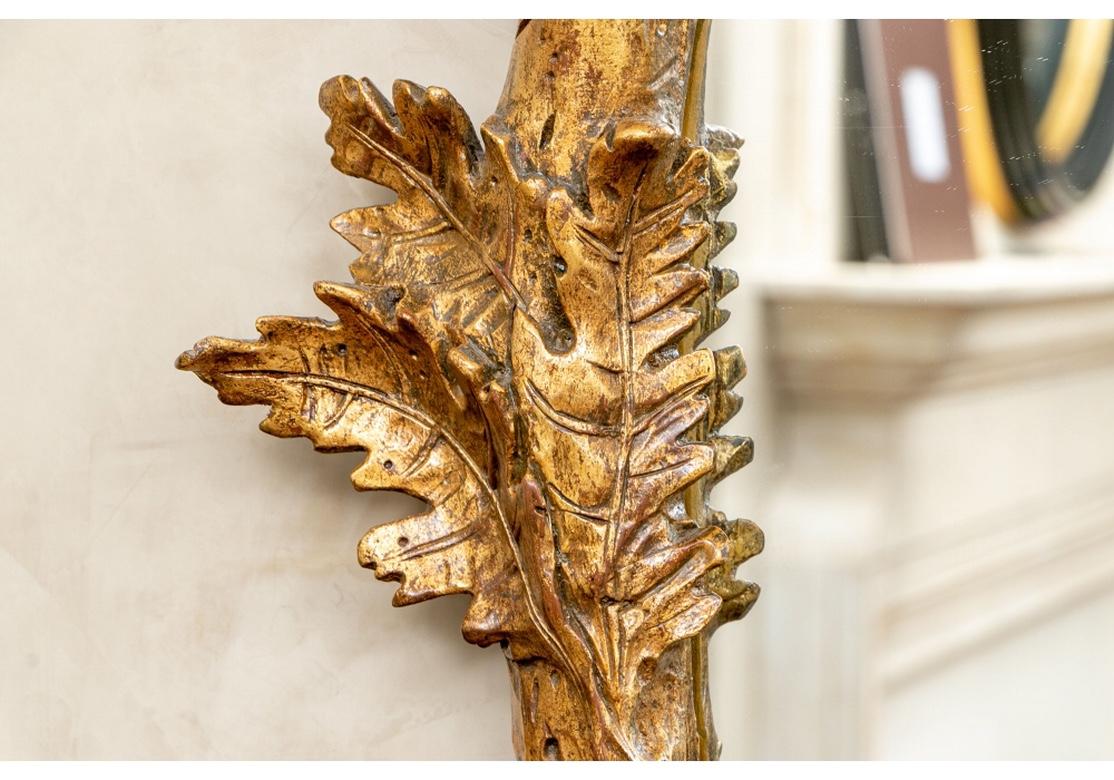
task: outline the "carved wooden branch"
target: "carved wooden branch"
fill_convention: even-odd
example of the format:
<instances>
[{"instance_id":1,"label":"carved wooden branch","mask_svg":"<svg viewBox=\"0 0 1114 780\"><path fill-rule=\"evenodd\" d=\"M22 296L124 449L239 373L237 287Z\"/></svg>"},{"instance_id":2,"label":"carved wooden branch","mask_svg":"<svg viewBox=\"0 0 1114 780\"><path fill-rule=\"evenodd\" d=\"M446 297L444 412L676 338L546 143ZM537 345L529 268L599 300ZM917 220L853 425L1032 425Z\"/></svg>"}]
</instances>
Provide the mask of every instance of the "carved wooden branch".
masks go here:
<instances>
[{"instance_id":1,"label":"carved wooden branch","mask_svg":"<svg viewBox=\"0 0 1114 780\"><path fill-rule=\"evenodd\" d=\"M502 644L517 698L514 743L521 758L706 759L718 755L707 693L707 641L717 625L744 615L759 589L732 576L737 565L762 549L762 533L749 521L729 521L705 502L712 485L751 459L751 440L714 433L740 406L730 389L745 373L739 348L710 351L696 345L727 318L716 302L737 284L734 274L708 264L735 233L715 216L733 194L738 138L702 124L703 80L707 24L693 21L533 21L520 25L503 99L477 136L459 104L444 89L396 81L391 103L369 81L340 76L322 86L320 104L332 121L326 137L339 171L387 186L399 195L390 205L354 209L335 218L332 226L362 253L350 268L356 284L318 283L315 290L338 320L261 317L258 342L205 338L177 362L216 388L224 403L270 405L262 430L283 437L305 436L322 452L366 450L369 456L351 476L356 489L397 489L429 502L430 511L372 528L359 544L359 561L380 579L398 581L395 606L459 592L474 595L463 622L464 638L479 645Z\"/></svg>"}]
</instances>

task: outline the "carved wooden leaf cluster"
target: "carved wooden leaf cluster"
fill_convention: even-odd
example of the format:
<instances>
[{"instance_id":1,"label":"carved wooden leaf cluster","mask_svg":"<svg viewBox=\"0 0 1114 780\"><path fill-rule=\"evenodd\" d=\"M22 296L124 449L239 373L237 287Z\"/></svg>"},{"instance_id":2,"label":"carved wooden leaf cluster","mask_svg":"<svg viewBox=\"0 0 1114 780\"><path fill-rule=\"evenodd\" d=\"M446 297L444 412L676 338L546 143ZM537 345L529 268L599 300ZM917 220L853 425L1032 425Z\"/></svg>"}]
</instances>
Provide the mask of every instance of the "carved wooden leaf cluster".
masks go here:
<instances>
[{"instance_id":1,"label":"carved wooden leaf cluster","mask_svg":"<svg viewBox=\"0 0 1114 780\"><path fill-rule=\"evenodd\" d=\"M704 147L685 142L666 126L636 121L615 122L592 145L579 180L547 181L495 119L482 130L482 145L464 111L445 90L396 81L392 104L368 81L339 76L322 87L321 105L332 121L327 136L338 170L384 185L399 194L391 204L355 209L333 219L333 227L362 253L350 267L355 284L318 283L315 290L337 320L268 317L258 320L259 341L205 339L178 361L217 389L224 403L270 405L262 430L277 436L307 436L320 452L367 450L367 458L351 477L357 489L397 489L429 502L430 511L372 528L359 544L359 560L380 578L399 581L396 606L456 592L474 594L462 627L467 640L481 645L502 642L513 665L543 658L575 694L594 757L670 757L648 724L651 682L665 651L747 611L758 589L733 578L735 566L761 549L761 533L748 521L728 522L704 503L712 484L750 460L751 441L714 433L740 406L730 389L745 373L740 351L697 349L696 344L726 318L715 302L735 286L734 276L707 263L734 234L715 214L731 196L738 140L723 131L709 131Z\"/></svg>"}]
</instances>

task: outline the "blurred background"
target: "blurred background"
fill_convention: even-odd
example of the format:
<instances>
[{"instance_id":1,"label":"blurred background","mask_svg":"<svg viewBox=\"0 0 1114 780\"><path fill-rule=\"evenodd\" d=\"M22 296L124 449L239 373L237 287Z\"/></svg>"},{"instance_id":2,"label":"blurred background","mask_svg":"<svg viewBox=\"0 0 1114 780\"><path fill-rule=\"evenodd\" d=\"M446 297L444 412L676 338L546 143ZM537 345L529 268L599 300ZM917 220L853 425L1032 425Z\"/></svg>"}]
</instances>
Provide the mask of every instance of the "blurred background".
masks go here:
<instances>
[{"instance_id":1,"label":"blurred background","mask_svg":"<svg viewBox=\"0 0 1114 780\"><path fill-rule=\"evenodd\" d=\"M742 669L742 709L719 717L724 740L743 739L740 756L770 758L1114 758L1114 456L1114 176L1107 170L1114 129L1114 78L1110 20L868 21L718 22L713 35L708 117L739 130L747 138L733 212L740 236L728 253L742 280L723 340L740 342L748 358L747 405L732 424L756 438L756 460L725 488L721 502L748 512L766 530L766 552L747 566L764 591L751 616L724 631L739 653L711 653L721 681Z\"/></svg>"},{"instance_id":2,"label":"blurred background","mask_svg":"<svg viewBox=\"0 0 1114 780\"><path fill-rule=\"evenodd\" d=\"M720 629L711 645L713 702L725 758L1114 758L1114 189L1107 163L1114 134L1110 21L763 21L716 21L710 47L706 117L745 136L737 197L722 215L738 223L739 237L718 260L738 270L742 284L724 303L734 313L710 345L741 344L751 369L730 432L754 436L756 461L717 487L714 505L764 527L767 550L740 571L764 590L748 618ZM314 279L344 279L351 252L327 227L333 215L389 196L332 170L316 99L319 83L340 72L448 86L478 124L493 108L501 90L516 22L0 22L0 307L11 326L0 388L5 424L0 541L0 758L510 758L510 693L501 655L460 641L461 597L392 610L391 589L355 565L354 546L368 526L418 508L406 496L355 494L346 478L360 456L320 454L258 433L261 409L220 407L207 387L171 368L176 354L209 333L251 339L258 314L328 315L310 290Z\"/></svg>"}]
</instances>

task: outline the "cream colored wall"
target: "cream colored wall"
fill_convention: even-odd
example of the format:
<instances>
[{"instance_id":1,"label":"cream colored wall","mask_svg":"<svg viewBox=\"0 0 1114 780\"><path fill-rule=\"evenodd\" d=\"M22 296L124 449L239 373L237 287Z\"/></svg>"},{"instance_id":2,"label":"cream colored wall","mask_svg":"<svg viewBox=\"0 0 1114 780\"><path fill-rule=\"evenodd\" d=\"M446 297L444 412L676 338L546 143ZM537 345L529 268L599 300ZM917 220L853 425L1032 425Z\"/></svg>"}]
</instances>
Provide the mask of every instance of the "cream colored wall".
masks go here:
<instances>
[{"instance_id":1,"label":"cream colored wall","mask_svg":"<svg viewBox=\"0 0 1114 780\"><path fill-rule=\"evenodd\" d=\"M171 367L176 354L209 333L251 338L257 314L327 314L310 290L316 279L343 279L353 252L326 224L334 214L383 194L332 170L316 94L320 82L337 73L367 74L382 84L397 76L449 85L474 117L484 118L500 93L515 22L352 23L0 23L0 302L7 338L0 388L4 418L0 518L0 758L252 758L498 758L511 756L507 677L499 650L480 651L460 640L460 598L396 610L389 605L392 589L355 565L355 543L369 525L412 510L416 502L389 494L356 494L347 483L354 456L317 456L306 443L275 440L256 431L263 409L223 407L209 388Z\"/></svg>"}]
</instances>

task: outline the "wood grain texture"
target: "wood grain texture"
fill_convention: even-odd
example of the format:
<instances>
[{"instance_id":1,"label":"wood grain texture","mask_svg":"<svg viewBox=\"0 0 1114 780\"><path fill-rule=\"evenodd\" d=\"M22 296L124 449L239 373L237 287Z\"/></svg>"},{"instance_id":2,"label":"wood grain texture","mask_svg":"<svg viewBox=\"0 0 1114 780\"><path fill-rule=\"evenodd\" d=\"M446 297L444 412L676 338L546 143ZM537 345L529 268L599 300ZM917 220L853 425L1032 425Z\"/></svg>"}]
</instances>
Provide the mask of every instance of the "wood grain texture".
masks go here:
<instances>
[{"instance_id":1,"label":"wood grain texture","mask_svg":"<svg viewBox=\"0 0 1114 780\"><path fill-rule=\"evenodd\" d=\"M390 101L370 81L341 75L320 90L335 168L393 189L399 197L388 205L353 209L333 219L333 228L362 253L350 266L354 284L318 283L315 291L338 319L260 318L258 342L206 338L177 362L215 387L224 403L270 405L262 430L282 437L305 436L323 452L365 450L368 457L351 477L357 490L396 489L429 502L429 511L373 528L358 545L359 561L380 579L397 581L396 606L454 593L473 594L462 629L469 643L503 646L517 702L513 736L519 756L532 759L707 759L719 755L707 694L707 639L718 625L746 614L759 589L733 577L736 566L762 549L762 534L750 521L729 521L706 503L712 485L751 459L751 440L716 433L741 403L730 390L746 371L738 348L709 351L698 343L727 318L716 302L736 285L734 275L709 264L735 231L716 217L733 194L738 138L702 123L702 86L708 25L691 21L532 21L520 28L500 106L478 133L446 90L396 81Z\"/></svg>"}]
</instances>

